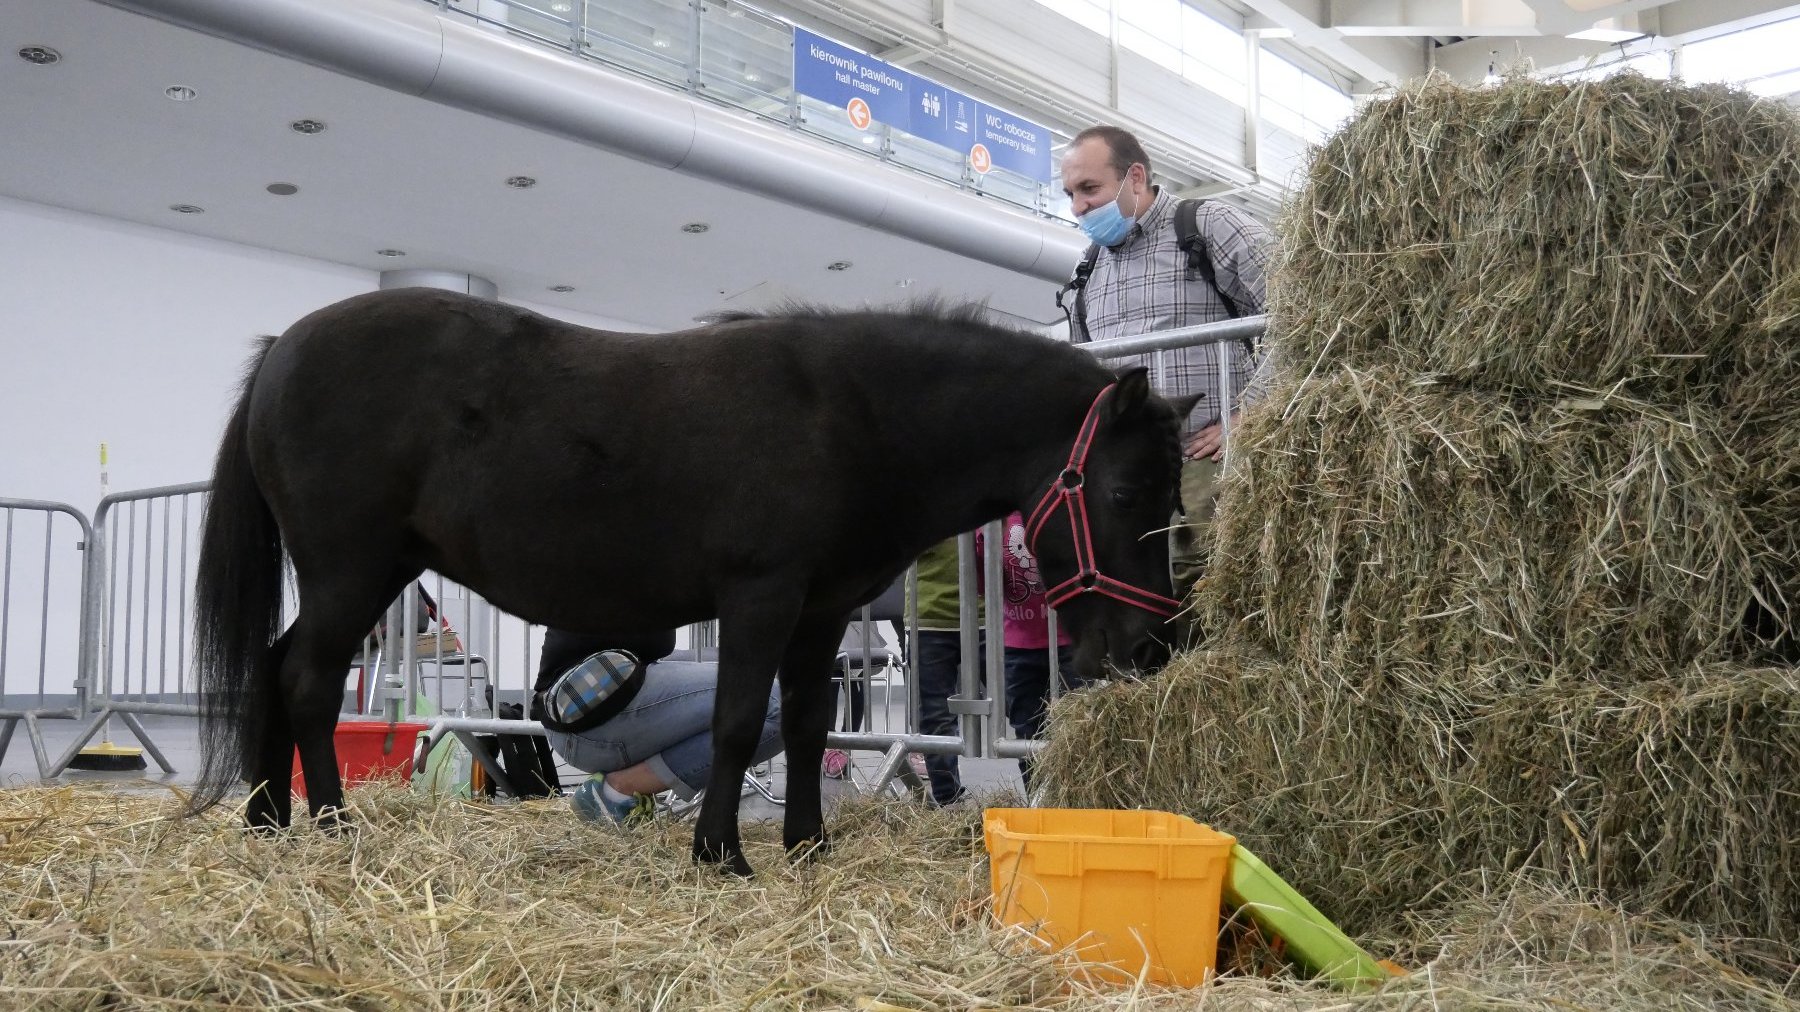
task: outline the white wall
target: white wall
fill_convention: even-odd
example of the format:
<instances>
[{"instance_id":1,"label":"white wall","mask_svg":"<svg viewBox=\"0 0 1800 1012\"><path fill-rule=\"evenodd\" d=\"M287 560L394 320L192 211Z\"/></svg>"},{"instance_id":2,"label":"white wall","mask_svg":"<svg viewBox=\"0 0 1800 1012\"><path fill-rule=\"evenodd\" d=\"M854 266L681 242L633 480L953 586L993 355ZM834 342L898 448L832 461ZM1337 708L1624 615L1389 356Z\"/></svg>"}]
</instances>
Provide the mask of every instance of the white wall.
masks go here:
<instances>
[{"instance_id":1,"label":"white wall","mask_svg":"<svg viewBox=\"0 0 1800 1012\"><path fill-rule=\"evenodd\" d=\"M92 516L99 495L98 445L107 442L112 491L207 480L220 433L234 403L239 377L256 335L277 334L314 308L378 287L376 272L0 197L0 497L63 501ZM68 693L72 686L80 558L75 527L62 520L53 525L48 615L43 608L44 526L38 513L13 513L10 581L0 581L6 645L0 656L0 693L18 706L22 694L36 695L41 662L46 693ZM146 673L151 692L179 677L182 630L159 623L163 589L162 559L153 551L149 628L134 627L133 685ZM638 329L604 318L527 304L529 308L593 327ZM168 590L171 610L179 604L179 552L174 553ZM141 623L145 582L138 558L133 613ZM139 651L147 631L158 654L146 660ZM197 530L199 500L194 501L189 526ZM117 629L113 644L122 649L125 629ZM114 599L124 601L123 572ZM4 519L0 519L0 552L5 544Z\"/></svg>"},{"instance_id":2,"label":"white wall","mask_svg":"<svg viewBox=\"0 0 1800 1012\"><path fill-rule=\"evenodd\" d=\"M204 480L254 337L279 332L314 308L376 287L376 273L13 200L0 199L0 305L5 307L4 331L0 331L0 494L64 500L89 510L98 496L98 444L109 443L114 490Z\"/></svg>"}]
</instances>

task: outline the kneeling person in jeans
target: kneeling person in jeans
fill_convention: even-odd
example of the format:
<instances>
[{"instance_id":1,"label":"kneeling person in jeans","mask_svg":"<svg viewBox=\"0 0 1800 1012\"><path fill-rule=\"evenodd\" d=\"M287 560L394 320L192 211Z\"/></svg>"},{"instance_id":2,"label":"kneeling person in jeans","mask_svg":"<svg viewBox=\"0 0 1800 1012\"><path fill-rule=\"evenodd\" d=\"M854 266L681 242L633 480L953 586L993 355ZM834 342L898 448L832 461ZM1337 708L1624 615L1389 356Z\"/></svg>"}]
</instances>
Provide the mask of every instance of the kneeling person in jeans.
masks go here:
<instances>
[{"instance_id":1,"label":"kneeling person in jeans","mask_svg":"<svg viewBox=\"0 0 1800 1012\"><path fill-rule=\"evenodd\" d=\"M547 629L530 714L545 726L550 746L563 761L593 776L574 793L571 806L584 820L636 824L654 813L653 795L668 790L688 800L709 782L712 758L711 722L717 683L717 663L665 660L675 647L675 630L635 636L602 636ZM781 751L778 690L772 691L754 762L765 762Z\"/></svg>"}]
</instances>

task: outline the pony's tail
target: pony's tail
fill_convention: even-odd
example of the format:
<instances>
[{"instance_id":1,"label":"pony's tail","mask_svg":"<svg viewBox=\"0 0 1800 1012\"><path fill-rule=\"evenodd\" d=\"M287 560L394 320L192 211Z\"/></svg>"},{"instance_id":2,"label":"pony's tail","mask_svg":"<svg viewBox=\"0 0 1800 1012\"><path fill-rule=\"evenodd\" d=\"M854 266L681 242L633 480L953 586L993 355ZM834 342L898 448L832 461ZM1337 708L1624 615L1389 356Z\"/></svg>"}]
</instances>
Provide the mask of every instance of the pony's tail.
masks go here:
<instances>
[{"instance_id":1,"label":"pony's tail","mask_svg":"<svg viewBox=\"0 0 1800 1012\"><path fill-rule=\"evenodd\" d=\"M247 446L250 399L255 377L275 338L264 338L249 364L235 411L228 422L215 464L210 499L204 516L195 597L195 658L199 687L203 770L186 807L194 815L215 805L242 775L247 757L256 753L264 718L275 703L278 657L274 643L281 615L284 559L280 529L252 473Z\"/></svg>"}]
</instances>

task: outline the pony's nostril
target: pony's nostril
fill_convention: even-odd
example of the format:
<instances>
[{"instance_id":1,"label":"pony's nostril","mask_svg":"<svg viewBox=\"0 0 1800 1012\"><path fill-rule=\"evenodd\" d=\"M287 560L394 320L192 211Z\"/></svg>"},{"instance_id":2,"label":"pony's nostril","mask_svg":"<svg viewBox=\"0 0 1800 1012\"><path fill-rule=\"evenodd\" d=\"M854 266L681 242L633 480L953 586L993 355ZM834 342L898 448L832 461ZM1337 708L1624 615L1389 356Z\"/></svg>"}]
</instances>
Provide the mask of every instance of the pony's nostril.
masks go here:
<instances>
[{"instance_id":1,"label":"pony's nostril","mask_svg":"<svg viewBox=\"0 0 1800 1012\"><path fill-rule=\"evenodd\" d=\"M1152 673L1166 665L1170 657L1169 647L1154 637L1148 637L1136 644L1131 653L1131 657L1134 667L1145 673Z\"/></svg>"}]
</instances>

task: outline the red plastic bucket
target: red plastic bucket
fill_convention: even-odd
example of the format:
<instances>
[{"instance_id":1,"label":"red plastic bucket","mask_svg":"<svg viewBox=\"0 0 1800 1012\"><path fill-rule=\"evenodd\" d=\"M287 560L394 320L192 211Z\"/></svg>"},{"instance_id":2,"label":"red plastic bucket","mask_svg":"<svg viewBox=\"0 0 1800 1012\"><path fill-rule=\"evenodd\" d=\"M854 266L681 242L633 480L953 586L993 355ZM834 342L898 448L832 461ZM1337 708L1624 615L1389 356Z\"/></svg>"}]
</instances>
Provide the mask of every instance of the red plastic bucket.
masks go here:
<instances>
[{"instance_id":1,"label":"red plastic bucket","mask_svg":"<svg viewBox=\"0 0 1800 1012\"><path fill-rule=\"evenodd\" d=\"M334 738L337 765L343 783L347 785L385 778L408 779L412 772L415 741L419 732L429 729L427 724L411 722L388 723L384 721L341 721L336 727ZM295 793L304 795L305 791L298 752L296 748L291 784Z\"/></svg>"}]
</instances>

